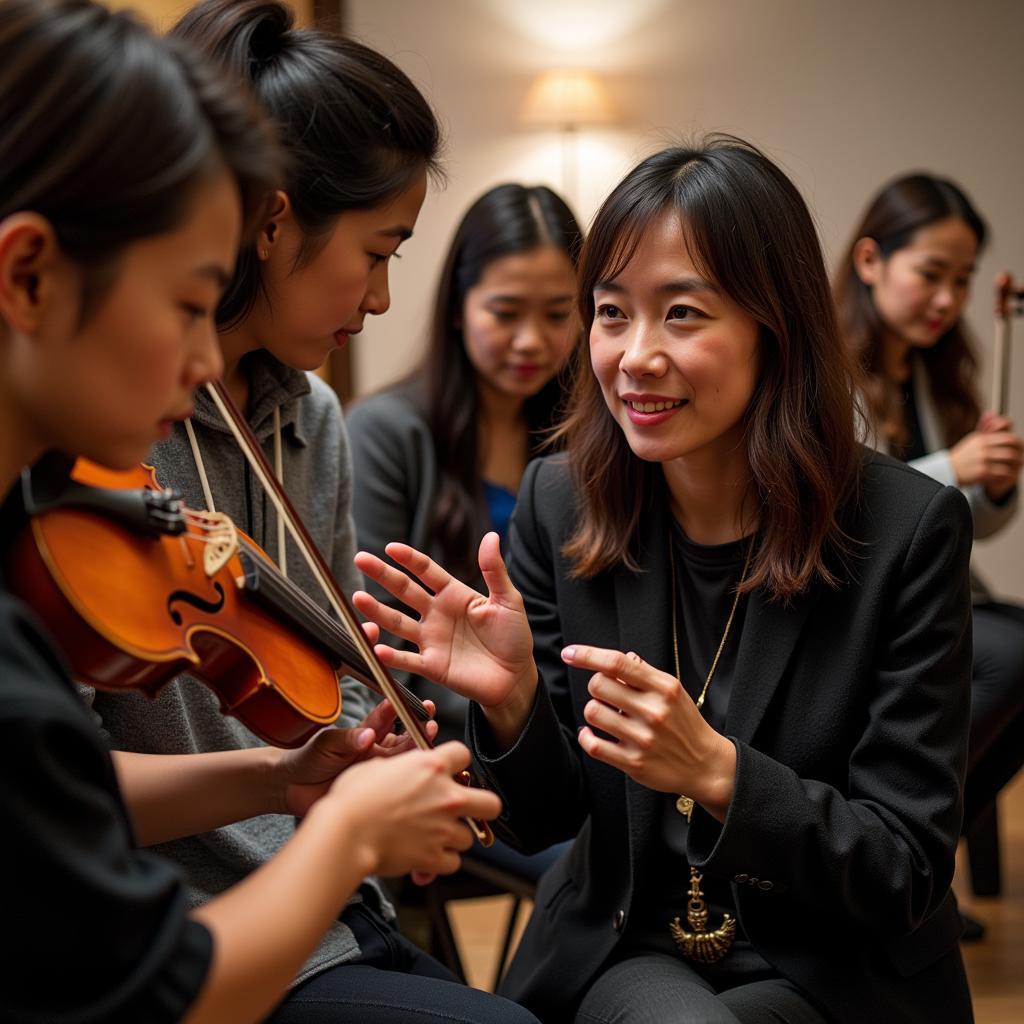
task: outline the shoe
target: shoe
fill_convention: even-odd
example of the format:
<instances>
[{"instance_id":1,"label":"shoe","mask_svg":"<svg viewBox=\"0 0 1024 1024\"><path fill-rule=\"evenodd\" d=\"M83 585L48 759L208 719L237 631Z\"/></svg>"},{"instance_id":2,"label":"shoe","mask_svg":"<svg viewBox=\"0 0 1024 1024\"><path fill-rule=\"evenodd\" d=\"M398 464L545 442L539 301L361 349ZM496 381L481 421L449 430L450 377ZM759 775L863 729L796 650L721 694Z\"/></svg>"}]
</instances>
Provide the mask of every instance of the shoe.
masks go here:
<instances>
[{"instance_id":1,"label":"shoe","mask_svg":"<svg viewBox=\"0 0 1024 1024\"><path fill-rule=\"evenodd\" d=\"M961 942L974 942L983 939L986 931L986 927L982 922L971 916L961 911L960 914L963 930L961 937Z\"/></svg>"}]
</instances>

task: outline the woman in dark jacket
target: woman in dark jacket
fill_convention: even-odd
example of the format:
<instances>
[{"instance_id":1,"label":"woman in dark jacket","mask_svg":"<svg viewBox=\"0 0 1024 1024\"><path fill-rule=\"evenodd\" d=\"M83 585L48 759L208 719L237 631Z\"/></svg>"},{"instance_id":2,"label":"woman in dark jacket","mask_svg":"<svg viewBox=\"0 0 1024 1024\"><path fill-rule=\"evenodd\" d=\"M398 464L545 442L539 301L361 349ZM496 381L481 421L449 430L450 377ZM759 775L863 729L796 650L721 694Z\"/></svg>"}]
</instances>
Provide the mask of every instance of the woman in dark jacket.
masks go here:
<instances>
[{"instance_id":1,"label":"woman in dark jacket","mask_svg":"<svg viewBox=\"0 0 1024 1024\"><path fill-rule=\"evenodd\" d=\"M527 851L579 833L570 852L548 873L503 991L548 1020L639 1022L966 1022L971 1014L951 885L960 822L970 664L969 513L962 495L856 443L852 376L836 324L818 240L803 199L782 172L752 146L727 138L656 154L628 174L598 212L581 259L580 300L592 369L579 374L564 435L567 453L531 465L513 518L509 579L492 535L481 544L480 564L490 594L478 596L420 553L392 544L387 553L422 581L422 588L367 554L356 559L364 572L402 597L416 616L398 615L360 594L359 608L419 652L380 648L389 663L433 678L474 700L468 729L479 770L506 800L500 834Z\"/></svg>"}]
</instances>

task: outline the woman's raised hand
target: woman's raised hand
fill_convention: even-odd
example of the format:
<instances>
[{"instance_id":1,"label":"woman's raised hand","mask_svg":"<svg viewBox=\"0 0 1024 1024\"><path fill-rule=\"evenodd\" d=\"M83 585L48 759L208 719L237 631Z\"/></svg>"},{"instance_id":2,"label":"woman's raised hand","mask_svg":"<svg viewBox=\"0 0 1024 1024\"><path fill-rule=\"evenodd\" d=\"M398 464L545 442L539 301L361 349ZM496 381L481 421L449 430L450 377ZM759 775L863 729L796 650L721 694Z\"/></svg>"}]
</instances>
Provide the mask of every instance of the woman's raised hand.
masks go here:
<instances>
[{"instance_id":1,"label":"woman's raised hand","mask_svg":"<svg viewBox=\"0 0 1024 1024\"><path fill-rule=\"evenodd\" d=\"M981 483L992 500L1000 500L1016 485L1024 459L1024 441L1014 433L1012 420L986 411L982 416L976 429L951 448L950 456L960 487Z\"/></svg>"},{"instance_id":2,"label":"woman's raised hand","mask_svg":"<svg viewBox=\"0 0 1024 1024\"><path fill-rule=\"evenodd\" d=\"M356 555L356 567L416 613L418 619L384 605L364 591L355 592L352 600L361 613L382 629L413 644L417 651L404 651L379 643L375 649L383 664L427 678L492 710L532 701L538 673L533 660L533 641L521 596L510 581L502 559L497 533L488 533L481 542L478 561L489 592L486 597L456 579L425 554L405 544L389 543L385 552L412 577L364 551Z\"/></svg>"}]
</instances>

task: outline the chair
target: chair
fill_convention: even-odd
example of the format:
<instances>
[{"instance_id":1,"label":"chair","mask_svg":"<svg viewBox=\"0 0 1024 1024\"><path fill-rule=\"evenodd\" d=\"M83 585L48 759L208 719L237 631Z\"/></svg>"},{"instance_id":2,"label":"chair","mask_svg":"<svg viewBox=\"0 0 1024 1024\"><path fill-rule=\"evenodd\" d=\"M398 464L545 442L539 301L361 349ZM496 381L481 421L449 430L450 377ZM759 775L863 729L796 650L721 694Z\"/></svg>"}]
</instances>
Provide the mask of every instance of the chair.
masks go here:
<instances>
[{"instance_id":1,"label":"chair","mask_svg":"<svg viewBox=\"0 0 1024 1024\"><path fill-rule=\"evenodd\" d=\"M437 878L425 891L425 903L431 927L431 952L465 983L466 975L448 914L447 904L451 901L509 894L514 898L505 920L501 947L495 966L491 990L496 991L506 970L523 900L533 900L541 872L532 875L528 872L520 874L498 865L484 861L469 853L464 856L462 869L453 875Z\"/></svg>"},{"instance_id":2,"label":"chair","mask_svg":"<svg viewBox=\"0 0 1024 1024\"><path fill-rule=\"evenodd\" d=\"M965 807L963 833L966 839L972 889L977 896L996 896L1001 892L1001 879L997 797L1003 787L1010 782L1024 763L1024 714L1018 714L1007 726L968 774L965 785Z\"/></svg>"}]
</instances>

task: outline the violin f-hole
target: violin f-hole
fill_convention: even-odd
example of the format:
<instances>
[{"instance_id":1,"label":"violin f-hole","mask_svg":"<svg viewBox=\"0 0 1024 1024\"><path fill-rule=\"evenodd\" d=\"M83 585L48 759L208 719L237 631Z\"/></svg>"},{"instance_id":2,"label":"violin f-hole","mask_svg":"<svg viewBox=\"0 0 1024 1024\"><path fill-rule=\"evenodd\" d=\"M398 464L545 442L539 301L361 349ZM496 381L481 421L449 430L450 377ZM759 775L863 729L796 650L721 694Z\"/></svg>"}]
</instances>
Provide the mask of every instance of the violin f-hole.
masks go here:
<instances>
[{"instance_id":1,"label":"violin f-hole","mask_svg":"<svg viewBox=\"0 0 1024 1024\"><path fill-rule=\"evenodd\" d=\"M167 600L167 610L173 622L180 626L182 622L181 614L172 606L177 602L184 603L211 614L217 613L223 608L225 601L225 592L220 583L215 581L212 586L219 596L219 601L208 601L197 595L185 590L178 590L171 593Z\"/></svg>"}]
</instances>

